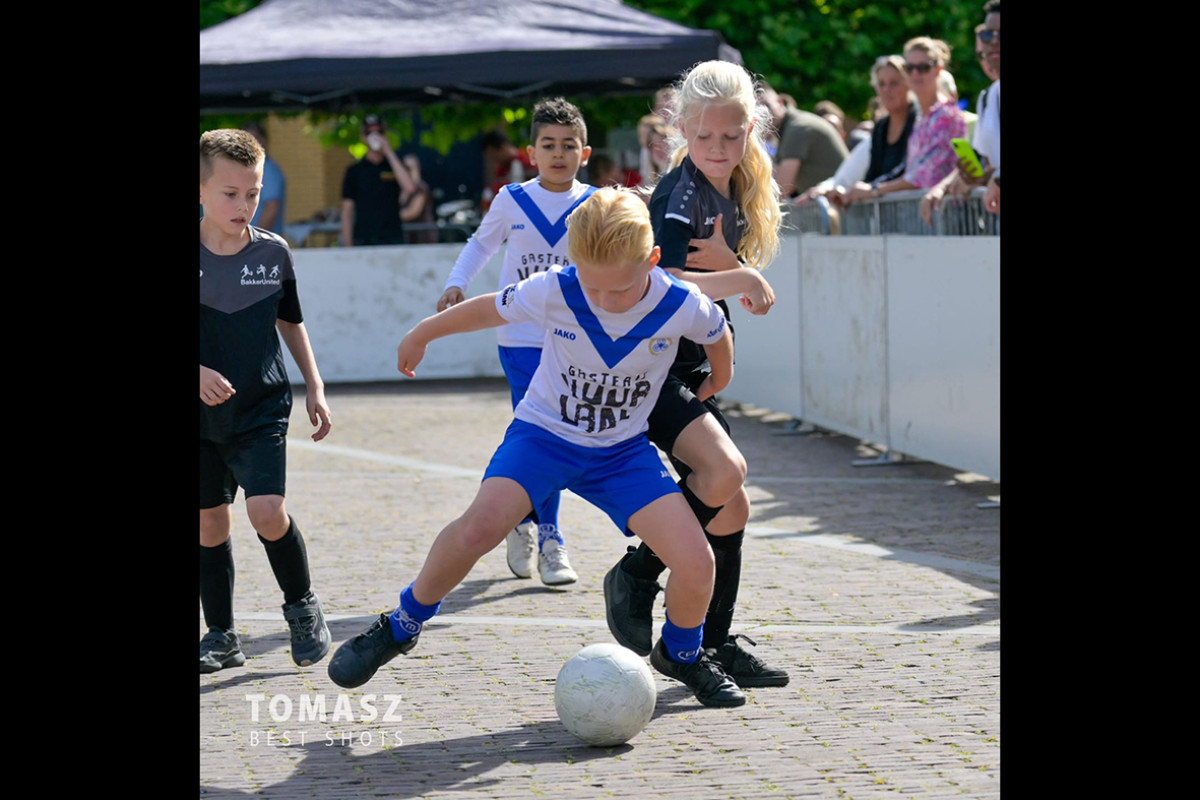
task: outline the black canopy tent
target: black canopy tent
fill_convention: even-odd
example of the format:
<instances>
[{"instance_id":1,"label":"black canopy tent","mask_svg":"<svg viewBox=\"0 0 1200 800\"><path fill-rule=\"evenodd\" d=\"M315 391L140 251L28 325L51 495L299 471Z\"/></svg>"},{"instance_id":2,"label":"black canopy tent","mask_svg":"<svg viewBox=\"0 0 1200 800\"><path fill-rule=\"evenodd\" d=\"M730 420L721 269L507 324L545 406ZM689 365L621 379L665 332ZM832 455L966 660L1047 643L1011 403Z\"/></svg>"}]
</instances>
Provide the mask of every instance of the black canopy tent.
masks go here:
<instances>
[{"instance_id":1,"label":"black canopy tent","mask_svg":"<svg viewBox=\"0 0 1200 800\"><path fill-rule=\"evenodd\" d=\"M714 32L689 28L609 0L266 0L256 9L200 32L200 113L280 111L361 106L416 106L434 103L508 100L552 93L578 97L648 93L673 80L698 61L720 59L741 63L741 55Z\"/></svg>"}]
</instances>

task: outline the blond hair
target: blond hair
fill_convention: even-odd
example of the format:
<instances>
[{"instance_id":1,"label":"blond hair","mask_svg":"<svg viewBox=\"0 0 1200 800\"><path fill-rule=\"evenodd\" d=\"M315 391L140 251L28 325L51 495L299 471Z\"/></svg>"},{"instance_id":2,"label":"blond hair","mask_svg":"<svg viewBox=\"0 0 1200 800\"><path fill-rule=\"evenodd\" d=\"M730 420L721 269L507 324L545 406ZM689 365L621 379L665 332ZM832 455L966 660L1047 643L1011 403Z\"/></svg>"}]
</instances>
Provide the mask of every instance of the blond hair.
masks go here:
<instances>
[{"instance_id":1,"label":"blond hair","mask_svg":"<svg viewBox=\"0 0 1200 800\"><path fill-rule=\"evenodd\" d=\"M911 50L917 50L925 53L929 58L931 64L945 68L949 66L952 49L949 44L942 40L927 36L919 36L908 40L904 45L902 51L905 55Z\"/></svg>"},{"instance_id":2,"label":"blond hair","mask_svg":"<svg viewBox=\"0 0 1200 800\"><path fill-rule=\"evenodd\" d=\"M232 129L217 129L203 133L200 138L200 183L204 183L214 172L213 162L217 157L225 158L248 167L254 167L265 160L265 152L255 137L247 131Z\"/></svg>"},{"instance_id":3,"label":"blond hair","mask_svg":"<svg viewBox=\"0 0 1200 800\"><path fill-rule=\"evenodd\" d=\"M715 60L696 64L678 84L670 122L677 131L681 130L681 122L696 117L709 105L739 105L748 123L754 122L748 138L745 156L733 170L731 185L745 224L735 253L746 265L763 270L780 250L779 233L782 223L779 188L773 178L772 161L764 145L764 136L771 126L770 112L757 99L762 87L757 87L752 76L741 66L730 62ZM670 166L677 167L687 154L686 143L678 135Z\"/></svg>"},{"instance_id":4,"label":"blond hair","mask_svg":"<svg viewBox=\"0 0 1200 800\"><path fill-rule=\"evenodd\" d=\"M647 206L633 191L625 188L606 187L597 190L568 216L566 223L568 231L567 255L571 264L583 264L589 267L624 266L648 262L654 246L654 237Z\"/></svg>"}]
</instances>

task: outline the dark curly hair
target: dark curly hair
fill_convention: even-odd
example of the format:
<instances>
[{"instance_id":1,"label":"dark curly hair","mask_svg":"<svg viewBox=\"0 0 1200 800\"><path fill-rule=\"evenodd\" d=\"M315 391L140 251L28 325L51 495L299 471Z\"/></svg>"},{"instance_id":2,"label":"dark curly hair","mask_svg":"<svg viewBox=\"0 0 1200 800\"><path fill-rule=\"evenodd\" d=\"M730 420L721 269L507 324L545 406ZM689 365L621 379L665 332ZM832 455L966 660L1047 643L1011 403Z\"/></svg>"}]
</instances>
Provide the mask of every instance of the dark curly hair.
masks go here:
<instances>
[{"instance_id":1,"label":"dark curly hair","mask_svg":"<svg viewBox=\"0 0 1200 800\"><path fill-rule=\"evenodd\" d=\"M553 124L569 126L579 138L581 146L587 146L587 128L580 110L574 105L561 97L542 99L536 103L533 109L531 124L531 141L536 143L541 127Z\"/></svg>"}]
</instances>

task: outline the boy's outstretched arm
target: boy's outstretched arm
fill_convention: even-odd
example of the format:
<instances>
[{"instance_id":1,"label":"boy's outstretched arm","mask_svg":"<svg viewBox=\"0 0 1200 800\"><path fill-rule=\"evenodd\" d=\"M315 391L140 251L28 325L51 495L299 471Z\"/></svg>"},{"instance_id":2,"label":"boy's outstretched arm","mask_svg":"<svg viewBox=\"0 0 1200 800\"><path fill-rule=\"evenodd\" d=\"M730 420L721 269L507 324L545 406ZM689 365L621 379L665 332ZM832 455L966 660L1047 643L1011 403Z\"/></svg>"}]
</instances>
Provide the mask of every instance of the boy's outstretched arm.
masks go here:
<instances>
[{"instance_id":1,"label":"boy's outstretched arm","mask_svg":"<svg viewBox=\"0 0 1200 800\"><path fill-rule=\"evenodd\" d=\"M723 338L713 343L704 345L704 349L709 361L711 371L697 388L695 395L700 401L704 401L726 388L732 380L733 372L733 341L730 329L727 325Z\"/></svg>"},{"instance_id":2,"label":"boy's outstretched arm","mask_svg":"<svg viewBox=\"0 0 1200 800\"><path fill-rule=\"evenodd\" d=\"M409 377L415 377L415 369L424 358L427 346L433 340L457 333L469 332L502 325L506 322L496 309L495 303L498 291L484 295L479 295L422 320L408 332L398 347L398 370Z\"/></svg>"},{"instance_id":3,"label":"boy's outstretched arm","mask_svg":"<svg viewBox=\"0 0 1200 800\"><path fill-rule=\"evenodd\" d=\"M319 441L327 436L332 426L331 412L326 401L323 381L319 373L304 323L290 323L280 319L276 324L281 338L289 350L301 372L306 386L306 408L311 424L317 427L311 438L315 441Z\"/></svg>"}]
</instances>

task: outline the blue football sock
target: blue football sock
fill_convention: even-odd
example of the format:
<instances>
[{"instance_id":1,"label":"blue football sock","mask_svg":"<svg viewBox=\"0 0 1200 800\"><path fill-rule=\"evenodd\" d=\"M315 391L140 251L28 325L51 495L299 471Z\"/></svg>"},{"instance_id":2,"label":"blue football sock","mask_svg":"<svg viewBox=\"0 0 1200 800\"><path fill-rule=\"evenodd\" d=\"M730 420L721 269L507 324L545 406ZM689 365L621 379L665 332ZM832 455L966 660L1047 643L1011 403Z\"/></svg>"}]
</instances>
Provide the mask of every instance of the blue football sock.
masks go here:
<instances>
[{"instance_id":1,"label":"blue football sock","mask_svg":"<svg viewBox=\"0 0 1200 800\"><path fill-rule=\"evenodd\" d=\"M412 596L412 583L401 592L399 605L389 618L393 637L396 641L406 641L420 633L424 622L431 618L438 612L441 602L429 606L421 604Z\"/></svg>"},{"instance_id":2,"label":"blue football sock","mask_svg":"<svg viewBox=\"0 0 1200 800\"><path fill-rule=\"evenodd\" d=\"M550 539L556 540L561 547L566 545L560 533L555 525L551 524L539 524L537 541L539 553L544 542Z\"/></svg>"},{"instance_id":3,"label":"blue football sock","mask_svg":"<svg viewBox=\"0 0 1200 800\"><path fill-rule=\"evenodd\" d=\"M668 616L662 627L661 635L668 657L675 661L683 663L693 663L697 661L700 654L703 635L703 623L695 628L681 628L671 622Z\"/></svg>"}]
</instances>

